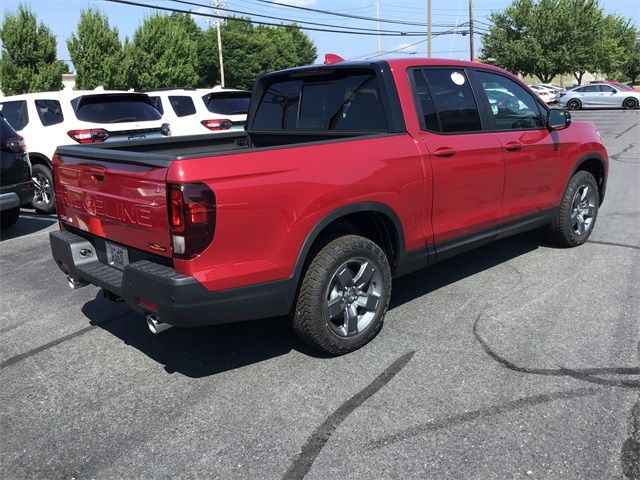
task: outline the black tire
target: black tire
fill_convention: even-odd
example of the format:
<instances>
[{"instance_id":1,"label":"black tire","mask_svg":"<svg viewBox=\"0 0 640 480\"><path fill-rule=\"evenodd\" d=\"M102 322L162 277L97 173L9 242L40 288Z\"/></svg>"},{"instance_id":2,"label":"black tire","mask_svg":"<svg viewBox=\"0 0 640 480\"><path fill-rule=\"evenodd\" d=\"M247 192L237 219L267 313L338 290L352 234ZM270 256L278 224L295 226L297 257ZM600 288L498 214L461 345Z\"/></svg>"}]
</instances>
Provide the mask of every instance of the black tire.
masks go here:
<instances>
[{"instance_id":1,"label":"black tire","mask_svg":"<svg viewBox=\"0 0 640 480\"><path fill-rule=\"evenodd\" d=\"M305 271L291 319L293 328L300 338L312 347L333 355L342 355L362 347L374 338L381 330L390 299L392 278L388 260L379 246L367 238L355 235L345 235L332 240L316 253ZM355 265L360 265L359 270L355 273Z\"/></svg>"},{"instance_id":2,"label":"black tire","mask_svg":"<svg viewBox=\"0 0 640 480\"><path fill-rule=\"evenodd\" d=\"M579 171L570 179L560 204L551 223L548 228L548 236L551 241L559 245L567 247L575 247L586 242L594 228L599 207L599 191L595 179L589 172ZM584 193L588 207L585 201L580 201ZM587 216L584 211L591 211ZM576 215L577 211L584 212ZM582 217L582 230L580 227Z\"/></svg>"},{"instance_id":3,"label":"black tire","mask_svg":"<svg viewBox=\"0 0 640 480\"><path fill-rule=\"evenodd\" d=\"M639 103L637 99L633 97L628 97L623 101L622 106L625 109L634 109L638 107Z\"/></svg>"},{"instance_id":4,"label":"black tire","mask_svg":"<svg viewBox=\"0 0 640 480\"><path fill-rule=\"evenodd\" d=\"M578 110L582 108L582 105L580 100L576 99L572 99L568 101L567 104L568 109L573 110Z\"/></svg>"},{"instance_id":5,"label":"black tire","mask_svg":"<svg viewBox=\"0 0 640 480\"><path fill-rule=\"evenodd\" d=\"M34 183L34 196L32 202L33 208L40 212L47 214L54 213L56 208L53 183L52 172L48 166L41 164L35 164L32 168L32 176Z\"/></svg>"},{"instance_id":6,"label":"black tire","mask_svg":"<svg viewBox=\"0 0 640 480\"><path fill-rule=\"evenodd\" d=\"M19 217L20 211L20 207L15 207L10 209L0 212L0 227L4 229L9 227L16 223Z\"/></svg>"}]
</instances>

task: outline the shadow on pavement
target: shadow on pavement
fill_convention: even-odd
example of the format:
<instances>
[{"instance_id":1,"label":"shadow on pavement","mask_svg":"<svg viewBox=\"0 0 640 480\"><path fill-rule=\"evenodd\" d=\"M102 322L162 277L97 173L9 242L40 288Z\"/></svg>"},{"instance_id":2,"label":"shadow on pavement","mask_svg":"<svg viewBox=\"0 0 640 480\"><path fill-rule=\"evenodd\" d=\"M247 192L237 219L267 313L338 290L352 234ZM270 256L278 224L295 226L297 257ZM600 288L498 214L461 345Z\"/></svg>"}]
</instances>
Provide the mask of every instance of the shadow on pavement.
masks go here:
<instances>
[{"instance_id":1,"label":"shadow on pavement","mask_svg":"<svg viewBox=\"0 0 640 480\"><path fill-rule=\"evenodd\" d=\"M46 215L38 214L28 210L22 209L18 221L13 225L5 229L0 229L0 241L7 240L31 234L45 229L58 222L55 215Z\"/></svg>"},{"instance_id":2,"label":"shadow on pavement","mask_svg":"<svg viewBox=\"0 0 640 480\"><path fill-rule=\"evenodd\" d=\"M82 310L92 323L109 332L164 366L168 373L176 372L194 378L205 377L284 355L294 350L316 358L327 358L298 339L284 317L190 329L173 328L159 335L150 334L143 317L131 311L123 304L108 303L99 293L95 299L85 304ZM470 252L399 279L395 283L390 309L394 308L468 276L478 273L536 249L542 242L542 236L536 232L525 234L498 242Z\"/></svg>"}]
</instances>

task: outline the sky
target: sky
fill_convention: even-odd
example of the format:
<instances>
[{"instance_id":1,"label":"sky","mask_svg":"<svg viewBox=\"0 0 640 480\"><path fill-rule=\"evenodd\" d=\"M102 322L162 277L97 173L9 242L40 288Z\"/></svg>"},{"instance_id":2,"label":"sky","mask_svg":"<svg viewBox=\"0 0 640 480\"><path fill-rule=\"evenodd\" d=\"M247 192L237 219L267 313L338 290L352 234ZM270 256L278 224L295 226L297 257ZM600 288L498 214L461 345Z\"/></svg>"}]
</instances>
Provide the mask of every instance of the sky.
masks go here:
<instances>
[{"instance_id":1,"label":"sky","mask_svg":"<svg viewBox=\"0 0 640 480\"><path fill-rule=\"evenodd\" d=\"M56 35L58 43L58 59L69 60L66 42L75 30L82 10L91 7L99 9L107 15L111 25L118 28L121 39L131 35L153 9L111 3L103 0L35 0L25 1L3 0L1 9L5 12L16 11L20 3L25 3L34 11L39 21L44 22ZM304 20L344 27L376 28L376 22L339 17L326 14L299 10L258 0L226 0L223 4L226 8L247 12L285 18L299 22ZM306 31L318 49L318 61L322 61L325 53L335 53L346 59L357 59L377 55L377 37L347 34ZM433 32L456 30L455 26L468 22L468 0L432 0L432 14ZM277 0L277 2L367 17L376 17L376 0ZM426 10L427 0L378 0L379 18L386 20L396 20L426 24ZM382 54L426 56L426 32L424 36L384 36L379 39ZM442 58L469 59L469 35L450 34L434 37L432 43L432 56ZM599 0L604 12L619 14L631 19L640 28L640 0ZM473 0L473 13L477 28L486 29L491 11L500 11L510 4L512 0ZM190 9L194 12L211 12L211 9L175 3L169 0L134 0L139 3L186 9ZM381 23L380 29L417 32L426 30L424 26L411 26L388 23ZM481 35L475 35L476 57L481 48ZM206 27L207 18L194 15L194 19L202 26ZM209 0L190 0L194 3L209 4ZM277 21L253 17L254 19L277 23ZM465 25L458 30L469 30Z\"/></svg>"}]
</instances>

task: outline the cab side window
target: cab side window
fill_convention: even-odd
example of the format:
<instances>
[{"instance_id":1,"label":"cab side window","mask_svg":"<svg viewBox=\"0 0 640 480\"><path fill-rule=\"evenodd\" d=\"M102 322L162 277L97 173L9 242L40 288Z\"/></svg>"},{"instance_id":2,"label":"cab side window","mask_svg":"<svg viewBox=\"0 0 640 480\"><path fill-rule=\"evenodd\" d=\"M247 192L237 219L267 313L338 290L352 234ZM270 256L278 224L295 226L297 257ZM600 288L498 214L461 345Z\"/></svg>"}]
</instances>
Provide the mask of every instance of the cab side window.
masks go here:
<instances>
[{"instance_id":1,"label":"cab side window","mask_svg":"<svg viewBox=\"0 0 640 480\"><path fill-rule=\"evenodd\" d=\"M540 108L534 97L516 82L504 76L484 71L476 70L476 77L488 101L496 130L540 129L544 126Z\"/></svg>"},{"instance_id":2,"label":"cab side window","mask_svg":"<svg viewBox=\"0 0 640 480\"><path fill-rule=\"evenodd\" d=\"M185 96L169 96L168 98L171 105L176 115L180 117L192 115L196 113L196 109L193 101L191 97Z\"/></svg>"}]
</instances>

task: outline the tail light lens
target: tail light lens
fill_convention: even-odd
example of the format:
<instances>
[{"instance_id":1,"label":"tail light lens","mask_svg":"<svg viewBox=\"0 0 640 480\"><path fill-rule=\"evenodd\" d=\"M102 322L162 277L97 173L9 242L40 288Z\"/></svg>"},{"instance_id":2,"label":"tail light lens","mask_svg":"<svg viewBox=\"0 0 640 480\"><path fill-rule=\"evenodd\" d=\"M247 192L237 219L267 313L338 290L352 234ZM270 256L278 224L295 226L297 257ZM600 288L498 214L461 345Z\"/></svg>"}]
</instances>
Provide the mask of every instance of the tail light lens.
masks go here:
<instances>
[{"instance_id":1,"label":"tail light lens","mask_svg":"<svg viewBox=\"0 0 640 480\"><path fill-rule=\"evenodd\" d=\"M6 140L2 142L5 149L11 152L16 153L26 153L26 145L22 136L17 135L15 136L9 136Z\"/></svg>"},{"instance_id":2,"label":"tail light lens","mask_svg":"<svg viewBox=\"0 0 640 480\"><path fill-rule=\"evenodd\" d=\"M567 94L565 93L567 92L559 92L559 97L561 97Z\"/></svg>"},{"instance_id":3,"label":"tail light lens","mask_svg":"<svg viewBox=\"0 0 640 480\"><path fill-rule=\"evenodd\" d=\"M232 121L228 119L212 119L210 120L205 120L201 121L201 124L208 129L213 131L226 130L232 127Z\"/></svg>"},{"instance_id":4,"label":"tail light lens","mask_svg":"<svg viewBox=\"0 0 640 480\"><path fill-rule=\"evenodd\" d=\"M202 253L211 243L214 237L216 218L216 201L214 193L207 185L200 183L190 183L186 184L169 184L167 189L169 222L171 234L173 256L182 259L192 259Z\"/></svg>"},{"instance_id":5,"label":"tail light lens","mask_svg":"<svg viewBox=\"0 0 640 480\"><path fill-rule=\"evenodd\" d=\"M79 130L73 130L66 132L70 137L77 142L82 144L91 143L96 143L105 141L109 136L109 132L104 129L83 129Z\"/></svg>"},{"instance_id":6,"label":"tail light lens","mask_svg":"<svg viewBox=\"0 0 640 480\"><path fill-rule=\"evenodd\" d=\"M166 136L170 136L171 134L170 124L166 123L163 123L161 127L161 131L162 135Z\"/></svg>"}]
</instances>

